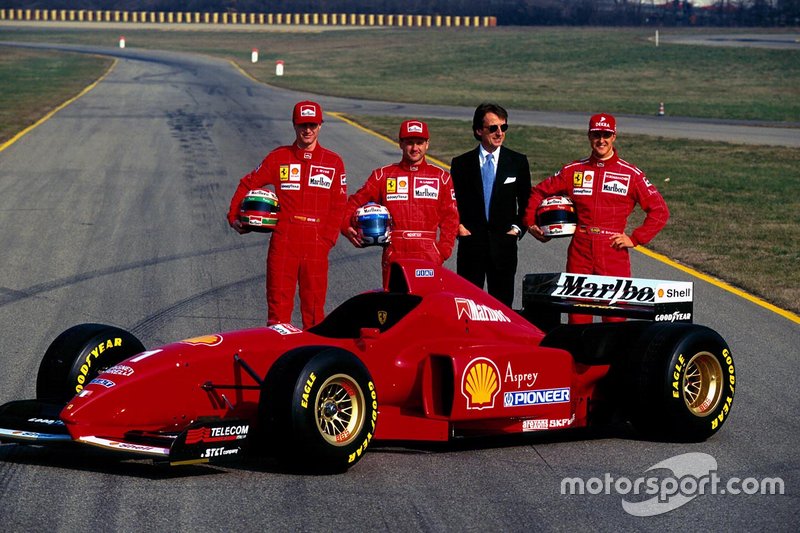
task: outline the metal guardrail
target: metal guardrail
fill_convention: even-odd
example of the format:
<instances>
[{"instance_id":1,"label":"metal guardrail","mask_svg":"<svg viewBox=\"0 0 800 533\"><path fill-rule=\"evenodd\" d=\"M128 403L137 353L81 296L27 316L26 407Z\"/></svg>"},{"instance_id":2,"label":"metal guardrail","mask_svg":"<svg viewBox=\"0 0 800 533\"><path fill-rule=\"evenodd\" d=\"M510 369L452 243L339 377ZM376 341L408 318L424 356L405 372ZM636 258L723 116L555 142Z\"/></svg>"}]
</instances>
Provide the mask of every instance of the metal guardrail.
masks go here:
<instances>
[{"instance_id":1,"label":"metal guardrail","mask_svg":"<svg viewBox=\"0 0 800 533\"><path fill-rule=\"evenodd\" d=\"M495 16L468 16L330 13L217 13L183 12L136 12L103 10L47 9L0 9L0 21L35 21L140 23L173 24L290 25L376 26L413 27L493 27L498 24Z\"/></svg>"}]
</instances>

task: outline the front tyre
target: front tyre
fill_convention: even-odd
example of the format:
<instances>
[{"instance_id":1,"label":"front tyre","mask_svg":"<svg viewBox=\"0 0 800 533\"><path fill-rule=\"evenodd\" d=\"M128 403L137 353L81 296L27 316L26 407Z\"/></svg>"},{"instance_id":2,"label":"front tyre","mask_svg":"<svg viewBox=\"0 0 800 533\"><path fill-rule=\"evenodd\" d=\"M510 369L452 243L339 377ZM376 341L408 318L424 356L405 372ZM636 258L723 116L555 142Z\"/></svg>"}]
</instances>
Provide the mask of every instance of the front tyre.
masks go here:
<instances>
[{"instance_id":1,"label":"front tyre","mask_svg":"<svg viewBox=\"0 0 800 533\"><path fill-rule=\"evenodd\" d=\"M61 333L49 346L41 362L37 376L36 399L52 401L65 404L74 396L82 391L87 384L103 371L132 356L144 351L144 346L134 335L118 327L101 324L87 323L74 326Z\"/></svg>"},{"instance_id":2,"label":"front tyre","mask_svg":"<svg viewBox=\"0 0 800 533\"><path fill-rule=\"evenodd\" d=\"M294 378L287 402L271 402L274 407L288 406L288 431L270 435L270 439L281 438L281 445L277 450L281 459L288 460L294 468L321 473L333 473L345 471L361 459L374 435L378 410L377 395L373 381L363 363L351 353L337 348L329 348L310 358Z\"/></svg>"},{"instance_id":3,"label":"front tyre","mask_svg":"<svg viewBox=\"0 0 800 533\"><path fill-rule=\"evenodd\" d=\"M630 418L635 428L648 437L679 442L699 442L707 439L717 432L728 419L733 400L736 383L735 368L729 348L720 335L707 327L688 324L655 324L644 332L635 349L629 354L627 363L627 384L630 394L629 400L633 405Z\"/></svg>"}]
</instances>

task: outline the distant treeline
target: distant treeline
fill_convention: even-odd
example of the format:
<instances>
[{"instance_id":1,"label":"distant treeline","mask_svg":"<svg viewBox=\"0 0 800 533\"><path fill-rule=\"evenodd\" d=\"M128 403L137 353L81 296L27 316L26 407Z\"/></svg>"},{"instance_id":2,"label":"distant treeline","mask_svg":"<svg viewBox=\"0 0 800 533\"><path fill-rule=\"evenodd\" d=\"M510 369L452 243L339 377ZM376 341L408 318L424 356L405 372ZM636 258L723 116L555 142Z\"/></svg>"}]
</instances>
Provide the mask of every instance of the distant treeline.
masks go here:
<instances>
[{"instance_id":1,"label":"distant treeline","mask_svg":"<svg viewBox=\"0 0 800 533\"><path fill-rule=\"evenodd\" d=\"M635 25L678 26L701 25L724 26L795 26L800 24L800 0L722 0L698 2L697 7L690 1L674 0L393 0L0 0L0 8L114 10L125 11L276 13L336 13L481 16L495 16L499 25Z\"/></svg>"}]
</instances>

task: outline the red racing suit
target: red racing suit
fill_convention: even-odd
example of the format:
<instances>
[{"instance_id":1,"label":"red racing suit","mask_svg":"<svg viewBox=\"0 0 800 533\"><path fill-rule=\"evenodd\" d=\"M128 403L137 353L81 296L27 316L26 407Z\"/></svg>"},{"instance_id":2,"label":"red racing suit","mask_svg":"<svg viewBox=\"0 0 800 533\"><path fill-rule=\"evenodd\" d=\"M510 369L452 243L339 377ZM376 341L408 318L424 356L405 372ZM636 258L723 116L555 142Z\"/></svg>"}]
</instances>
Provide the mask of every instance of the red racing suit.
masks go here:
<instances>
[{"instance_id":1,"label":"red racing suit","mask_svg":"<svg viewBox=\"0 0 800 533\"><path fill-rule=\"evenodd\" d=\"M569 246L566 271L574 273L630 277L631 273L628 248L616 249L611 247L610 238L612 234L624 233L629 215L637 202L647 215L642 225L633 230L630 236L634 246L648 243L665 225L669 217L669 211L662 196L637 167L619 158L616 150L610 159L599 160L593 156L564 166L557 174L544 180L533 188L526 212L524 223L528 226L535 224L536 210L545 197L556 195L568 195L576 206L578 226ZM570 322L590 322L592 317L588 315L570 315Z\"/></svg>"},{"instance_id":2,"label":"red racing suit","mask_svg":"<svg viewBox=\"0 0 800 533\"><path fill-rule=\"evenodd\" d=\"M390 243L384 250L382 260L384 287L387 287L390 262L397 259L425 259L441 265L452 253L458 228L459 219L451 175L446 171L423 160L417 165L409 166L402 162L374 169L360 190L349 197L342 222L343 234L351 225L351 219L355 211L367 202L376 202L387 207L391 213L393 223Z\"/></svg>"},{"instance_id":3,"label":"red racing suit","mask_svg":"<svg viewBox=\"0 0 800 533\"><path fill-rule=\"evenodd\" d=\"M338 237L339 225L346 200L346 175L343 161L336 153L317 145L314 150L303 150L295 145L279 147L268 154L257 168L242 178L232 199L227 217L230 224L237 219L241 202L249 190L272 184L279 199L280 208L277 227L271 235L267 260L266 292L269 324L290 323L294 301L295 289L299 282L299 290L303 327L307 328L322 320L327 289L329 252Z\"/></svg>"}]
</instances>

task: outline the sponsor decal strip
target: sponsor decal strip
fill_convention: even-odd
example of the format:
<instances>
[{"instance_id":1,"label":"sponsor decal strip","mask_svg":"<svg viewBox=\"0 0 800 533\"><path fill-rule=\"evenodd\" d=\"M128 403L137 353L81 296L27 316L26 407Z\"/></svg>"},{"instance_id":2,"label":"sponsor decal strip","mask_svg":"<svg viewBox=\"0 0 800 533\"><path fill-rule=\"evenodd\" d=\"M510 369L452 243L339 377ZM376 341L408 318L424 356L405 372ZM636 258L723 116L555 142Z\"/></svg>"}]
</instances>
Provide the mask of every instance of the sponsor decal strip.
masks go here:
<instances>
[{"instance_id":1,"label":"sponsor decal strip","mask_svg":"<svg viewBox=\"0 0 800 533\"><path fill-rule=\"evenodd\" d=\"M116 440L112 440L94 436L79 437L77 441L83 443L114 450L148 455L161 456L168 456L170 450L167 448L130 443Z\"/></svg>"},{"instance_id":2,"label":"sponsor decal strip","mask_svg":"<svg viewBox=\"0 0 800 533\"><path fill-rule=\"evenodd\" d=\"M48 441L52 442L59 441L63 442L72 440L70 435L60 434L49 434L29 431L15 430L0 428L0 439L1 441L3 436L17 440L44 441Z\"/></svg>"},{"instance_id":3,"label":"sponsor decal strip","mask_svg":"<svg viewBox=\"0 0 800 533\"><path fill-rule=\"evenodd\" d=\"M536 405L562 403L566 403L570 401L570 387L562 387L564 388L542 389L508 392L504 393L504 407L514 407Z\"/></svg>"},{"instance_id":4,"label":"sponsor decal strip","mask_svg":"<svg viewBox=\"0 0 800 533\"><path fill-rule=\"evenodd\" d=\"M562 273L557 286L553 293L553 297L584 299L595 301L606 301L612 304L619 302L628 302L643 305L670 302L692 302L692 282L672 282L656 280L629 278L618 278L607 276L581 275Z\"/></svg>"}]
</instances>

